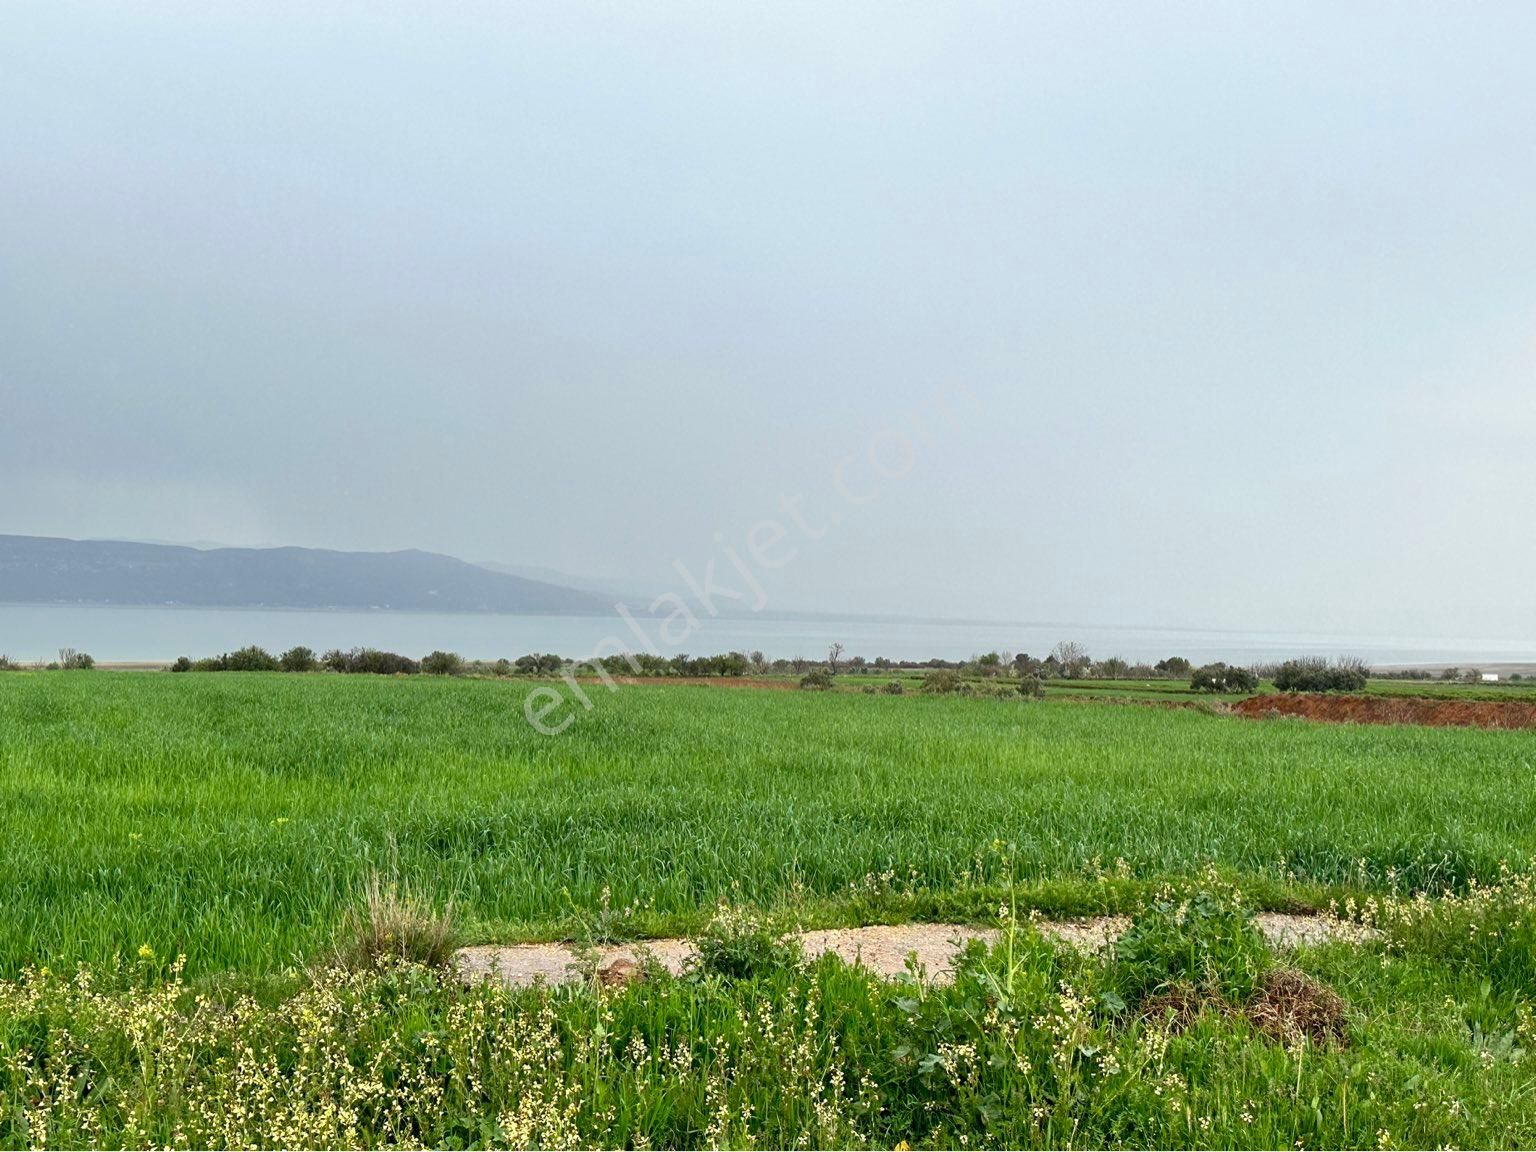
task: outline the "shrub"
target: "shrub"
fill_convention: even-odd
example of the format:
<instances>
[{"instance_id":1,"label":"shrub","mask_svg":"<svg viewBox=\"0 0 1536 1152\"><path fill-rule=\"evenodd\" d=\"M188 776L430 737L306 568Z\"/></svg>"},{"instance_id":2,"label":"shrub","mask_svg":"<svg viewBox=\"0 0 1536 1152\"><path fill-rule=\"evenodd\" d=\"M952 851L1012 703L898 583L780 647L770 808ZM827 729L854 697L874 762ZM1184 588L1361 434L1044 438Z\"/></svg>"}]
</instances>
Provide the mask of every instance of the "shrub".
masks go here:
<instances>
[{"instance_id":1,"label":"shrub","mask_svg":"<svg viewBox=\"0 0 1536 1152\"><path fill-rule=\"evenodd\" d=\"M799 942L777 931L759 914L752 910L722 902L697 942L694 969L697 973L738 980L774 973L798 965L803 957Z\"/></svg>"},{"instance_id":2,"label":"shrub","mask_svg":"<svg viewBox=\"0 0 1536 1152\"><path fill-rule=\"evenodd\" d=\"M89 654L77 651L71 648L64 648L59 650L59 660L56 667L63 670L89 670L95 668L95 661Z\"/></svg>"},{"instance_id":3,"label":"shrub","mask_svg":"<svg viewBox=\"0 0 1536 1152\"><path fill-rule=\"evenodd\" d=\"M224 670L235 672L271 672L280 670L280 665L277 659L264 649L258 646L248 646L233 653L227 654L221 658L224 662Z\"/></svg>"},{"instance_id":4,"label":"shrub","mask_svg":"<svg viewBox=\"0 0 1536 1152\"><path fill-rule=\"evenodd\" d=\"M558 655L533 653L518 658L515 662L514 668L519 674L532 675L551 675L559 673L565 661Z\"/></svg>"},{"instance_id":5,"label":"shrub","mask_svg":"<svg viewBox=\"0 0 1536 1152\"><path fill-rule=\"evenodd\" d=\"M925 674L920 690L926 694L952 694L958 692L964 683L957 672L946 669L936 669Z\"/></svg>"},{"instance_id":6,"label":"shrub","mask_svg":"<svg viewBox=\"0 0 1536 1152\"><path fill-rule=\"evenodd\" d=\"M1044 682L1038 675L1026 675L1021 678L1018 687L1018 694L1027 698L1043 699L1046 694Z\"/></svg>"},{"instance_id":7,"label":"shrub","mask_svg":"<svg viewBox=\"0 0 1536 1152\"><path fill-rule=\"evenodd\" d=\"M1190 683L1191 690L1212 693L1251 693L1258 689L1258 677L1251 670L1229 666L1225 663L1219 662L1201 667L1192 673Z\"/></svg>"},{"instance_id":8,"label":"shrub","mask_svg":"<svg viewBox=\"0 0 1536 1152\"><path fill-rule=\"evenodd\" d=\"M1182 902L1158 901L1137 916L1116 946L1110 979L1117 993L1130 1004L1176 988L1193 988L1198 994L1240 1003L1249 999L1260 986L1271 965L1270 951L1251 913L1236 900L1203 890Z\"/></svg>"},{"instance_id":9,"label":"shrub","mask_svg":"<svg viewBox=\"0 0 1536 1152\"><path fill-rule=\"evenodd\" d=\"M322 660L326 667L333 671L348 674L405 675L416 674L419 670L419 664L414 660L396 653L366 648L355 648L347 652L335 650L326 653Z\"/></svg>"},{"instance_id":10,"label":"shrub","mask_svg":"<svg viewBox=\"0 0 1536 1152\"><path fill-rule=\"evenodd\" d=\"M831 671L825 668L816 668L804 675L799 682L799 688L810 690L828 690L834 687L834 677Z\"/></svg>"},{"instance_id":11,"label":"shrub","mask_svg":"<svg viewBox=\"0 0 1536 1152\"><path fill-rule=\"evenodd\" d=\"M432 967L443 967L451 961L458 940L450 906L440 913L410 891L392 882L385 884L376 872L371 874L362 894L362 907L347 914L333 957L340 966L356 970L376 967L387 962L410 962Z\"/></svg>"},{"instance_id":12,"label":"shrub","mask_svg":"<svg viewBox=\"0 0 1536 1152\"><path fill-rule=\"evenodd\" d=\"M1181 657L1170 657L1160 661L1153 668L1158 674L1172 678L1177 678L1189 675L1193 666L1188 659Z\"/></svg>"},{"instance_id":13,"label":"shrub","mask_svg":"<svg viewBox=\"0 0 1536 1152\"><path fill-rule=\"evenodd\" d=\"M281 671L293 673L306 673L316 671L319 667L319 662L313 650L304 646L296 646L283 653L279 660Z\"/></svg>"},{"instance_id":14,"label":"shrub","mask_svg":"<svg viewBox=\"0 0 1536 1152\"><path fill-rule=\"evenodd\" d=\"M465 661L459 654L437 650L431 653L421 661L420 667L423 674L437 676L463 676L465 669Z\"/></svg>"},{"instance_id":15,"label":"shrub","mask_svg":"<svg viewBox=\"0 0 1536 1152\"><path fill-rule=\"evenodd\" d=\"M1332 663L1320 658L1306 658L1285 662L1277 671L1274 678L1276 689L1287 692L1358 692L1366 687L1369 669L1363 662L1355 659L1341 659Z\"/></svg>"},{"instance_id":16,"label":"shrub","mask_svg":"<svg viewBox=\"0 0 1536 1152\"><path fill-rule=\"evenodd\" d=\"M889 695L904 695L906 690L903 682L899 680L891 680L879 689L881 693Z\"/></svg>"},{"instance_id":17,"label":"shrub","mask_svg":"<svg viewBox=\"0 0 1536 1152\"><path fill-rule=\"evenodd\" d=\"M6 655L0 653L0 671L12 671L19 670L19 665L14 662Z\"/></svg>"},{"instance_id":18,"label":"shrub","mask_svg":"<svg viewBox=\"0 0 1536 1152\"><path fill-rule=\"evenodd\" d=\"M168 670L173 673L186 673L193 670L193 664L189 657L185 656L180 656L170 665Z\"/></svg>"}]
</instances>

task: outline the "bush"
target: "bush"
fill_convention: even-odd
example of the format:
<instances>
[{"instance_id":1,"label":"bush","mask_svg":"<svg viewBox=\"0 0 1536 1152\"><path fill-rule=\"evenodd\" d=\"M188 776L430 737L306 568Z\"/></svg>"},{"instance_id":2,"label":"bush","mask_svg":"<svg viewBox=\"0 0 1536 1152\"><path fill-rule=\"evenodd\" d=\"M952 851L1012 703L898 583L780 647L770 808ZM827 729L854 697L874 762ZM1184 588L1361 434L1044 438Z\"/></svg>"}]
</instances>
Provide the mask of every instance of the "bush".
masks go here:
<instances>
[{"instance_id":1,"label":"bush","mask_svg":"<svg viewBox=\"0 0 1536 1152\"><path fill-rule=\"evenodd\" d=\"M419 666L415 660L396 653L366 648L355 648L347 652L335 650L326 653L322 660L327 668L336 672L348 674L403 675L417 674Z\"/></svg>"},{"instance_id":2,"label":"bush","mask_svg":"<svg viewBox=\"0 0 1536 1152\"><path fill-rule=\"evenodd\" d=\"M1116 944L1111 979L1116 992L1130 1004L1179 987L1194 989L1198 994L1240 1003L1249 999L1259 987L1272 962L1267 944L1249 911L1234 899L1203 890L1181 902L1159 901L1133 919L1132 925Z\"/></svg>"},{"instance_id":3,"label":"bush","mask_svg":"<svg viewBox=\"0 0 1536 1152\"><path fill-rule=\"evenodd\" d=\"M906 690L903 682L899 680L891 680L879 689L881 693L889 695L904 695Z\"/></svg>"},{"instance_id":4,"label":"bush","mask_svg":"<svg viewBox=\"0 0 1536 1152\"><path fill-rule=\"evenodd\" d=\"M179 656L177 660L170 665L168 670L173 673L186 673L193 670L193 664L189 657L185 656Z\"/></svg>"},{"instance_id":5,"label":"bush","mask_svg":"<svg viewBox=\"0 0 1536 1152\"><path fill-rule=\"evenodd\" d=\"M722 903L697 941L694 969L697 973L738 980L774 973L798 965L803 956L798 942L776 931L755 911Z\"/></svg>"},{"instance_id":6,"label":"bush","mask_svg":"<svg viewBox=\"0 0 1536 1152\"><path fill-rule=\"evenodd\" d=\"M1018 687L1018 694L1027 698L1042 699L1046 696L1044 681L1037 675L1026 675L1021 678Z\"/></svg>"},{"instance_id":7,"label":"bush","mask_svg":"<svg viewBox=\"0 0 1536 1152\"><path fill-rule=\"evenodd\" d=\"M19 670L19 665L14 662L6 655L0 654L0 671L12 671Z\"/></svg>"},{"instance_id":8,"label":"bush","mask_svg":"<svg viewBox=\"0 0 1536 1152\"><path fill-rule=\"evenodd\" d=\"M264 649L258 646L249 646L219 658L224 662L223 670L235 672L273 672L281 669L277 659Z\"/></svg>"},{"instance_id":9,"label":"bush","mask_svg":"<svg viewBox=\"0 0 1536 1152\"><path fill-rule=\"evenodd\" d=\"M834 687L834 677L830 670L823 668L811 669L799 682L799 688L810 690L828 690Z\"/></svg>"},{"instance_id":10,"label":"bush","mask_svg":"<svg viewBox=\"0 0 1536 1152\"><path fill-rule=\"evenodd\" d=\"M551 675L559 673L565 661L559 655L533 653L518 658L515 662L514 666L517 673L527 675Z\"/></svg>"},{"instance_id":11,"label":"bush","mask_svg":"<svg viewBox=\"0 0 1536 1152\"><path fill-rule=\"evenodd\" d=\"M1369 671L1368 666L1356 659L1341 659L1332 663L1320 658L1305 658L1286 662L1277 670L1274 680L1277 689L1286 692L1360 692L1366 687Z\"/></svg>"},{"instance_id":12,"label":"bush","mask_svg":"<svg viewBox=\"0 0 1536 1152\"><path fill-rule=\"evenodd\" d=\"M1181 657L1170 657L1160 661L1153 668L1158 674L1172 678L1176 678L1190 675L1193 667L1188 659Z\"/></svg>"},{"instance_id":13,"label":"bush","mask_svg":"<svg viewBox=\"0 0 1536 1152\"><path fill-rule=\"evenodd\" d=\"M59 659L57 667L63 670L92 670L95 666L95 661L89 654L77 651L71 648L59 649Z\"/></svg>"},{"instance_id":14,"label":"bush","mask_svg":"<svg viewBox=\"0 0 1536 1152\"><path fill-rule=\"evenodd\" d=\"M421 671L424 675L461 677L466 669L464 659L457 653L436 650L422 660L420 666Z\"/></svg>"},{"instance_id":15,"label":"bush","mask_svg":"<svg viewBox=\"0 0 1536 1152\"><path fill-rule=\"evenodd\" d=\"M1212 693L1252 693L1258 689L1258 676L1250 670L1230 666L1221 662L1201 667L1192 673L1190 683L1191 690Z\"/></svg>"},{"instance_id":16,"label":"bush","mask_svg":"<svg viewBox=\"0 0 1536 1152\"><path fill-rule=\"evenodd\" d=\"M306 673L316 671L320 665L317 657L313 650L304 646L295 646L284 653L278 660L282 671L293 673Z\"/></svg>"},{"instance_id":17,"label":"bush","mask_svg":"<svg viewBox=\"0 0 1536 1152\"><path fill-rule=\"evenodd\" d=\"M945 669L936 669L925 674L920 691L926 694L952 694L960 691L964 682L956 671Z\"/></svg>"}]
</instances>

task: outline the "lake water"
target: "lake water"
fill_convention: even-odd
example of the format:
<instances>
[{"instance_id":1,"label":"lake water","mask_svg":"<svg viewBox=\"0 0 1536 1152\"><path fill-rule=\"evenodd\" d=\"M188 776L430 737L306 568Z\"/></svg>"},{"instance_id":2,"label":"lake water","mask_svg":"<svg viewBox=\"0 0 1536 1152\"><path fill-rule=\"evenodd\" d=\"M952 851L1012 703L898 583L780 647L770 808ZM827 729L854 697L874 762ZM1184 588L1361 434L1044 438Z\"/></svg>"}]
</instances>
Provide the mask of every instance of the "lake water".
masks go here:
<instances>
[{"instance_id":1,"label":"lake water","mask_svg":"<svg viewBox=\"0 0 1536 1152\"><path fill-rule=\"evenodd\" d=\"M169 661L182 654L201 658L255 643L276 653L300 643L317 650L371 646L418 656L439 648L486 660L538 651L585 657L607 636L632 650L642 647L620 618L116 607L68 605L0 605L0 653L20 661L51 660L62 646L88 652L101 662ZM1433 639L1031 624L773 618L701 619L682 649L693 654L759 649L771 658L818 657L834 642L842 642L850 655L904 659L963 659L992 649L1044 655L1061 639L1076 640L1098 657L1118 655L1134 662L1180 654L1198 662L1221 659L1239 663L1277 660L1303 654L1360 656L1377 664L1536 662L1536 640ZM674 650L656 643L649 649L671 655ZM656 624L645 624L654 638Z\"/></svg>"}]
</instances>

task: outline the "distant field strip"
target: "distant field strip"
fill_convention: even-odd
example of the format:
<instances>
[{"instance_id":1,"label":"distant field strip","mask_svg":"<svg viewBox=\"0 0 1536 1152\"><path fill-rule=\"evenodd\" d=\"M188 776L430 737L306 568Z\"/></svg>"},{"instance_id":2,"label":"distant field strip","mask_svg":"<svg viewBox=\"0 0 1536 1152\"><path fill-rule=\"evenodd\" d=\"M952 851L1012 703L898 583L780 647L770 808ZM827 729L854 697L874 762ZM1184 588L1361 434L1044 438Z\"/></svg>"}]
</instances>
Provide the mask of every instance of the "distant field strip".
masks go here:
<instances>
[{"instance_id":1,"label":"distant field strip","mask_svg":"<svg viewBox=\"0 0 1536 1152\"><path fill-rule=\"evenodd\" d=\"M1115 888L1092 882L1099 870L1139 883L1192 874L1209 862L1282 892L1296 885L1419 888L1495 878L1502 860L1522 867L1536 854L1536 742L1530 733L1333 726L1065 702L724 691L689 685L593 692L595 706L555 740L536 735L521 718L526 683L319 676L10 673L0 679L1 971L132 954L140 945L189 955L189 970L268 971L316 955L374 868L454 906L475 940L556 937L638 906L624 928L645 934L689 933L723 897L777 907L799 901L824 921L874 916L885 896L897 915L981 919L1003 878L1002 841L1018 881L1052 911L1072 915L1103 911Z\"/></svg>"}]
</instances>

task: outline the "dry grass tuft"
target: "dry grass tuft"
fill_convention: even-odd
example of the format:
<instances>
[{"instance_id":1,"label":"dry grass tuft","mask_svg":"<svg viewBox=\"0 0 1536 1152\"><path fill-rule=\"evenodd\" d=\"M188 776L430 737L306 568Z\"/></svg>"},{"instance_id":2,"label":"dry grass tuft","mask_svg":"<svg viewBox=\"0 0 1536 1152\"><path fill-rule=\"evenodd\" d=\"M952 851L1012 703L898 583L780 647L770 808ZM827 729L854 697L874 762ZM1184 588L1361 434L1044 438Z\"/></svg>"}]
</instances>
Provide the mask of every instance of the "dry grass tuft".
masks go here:
<instances>
[{"instance_id":1,"label":"dry grass tuft","mask_svg":"<svg viewBox=\"0 0 1536 1152\"><path fill-rule=\"evenodd\" d=\"M378 873L373 872L364 889L362 907L347 913L334 955L336 965L353 970L374 968L386 963L407 962L442 968L450 963L458 942L458 935L453 921L451 903L440 912L409 889L393 881L385 883Z\"/></svg>"},{"instance_id":2,"label":"dry grass tuft","mask_svg":"<svg viewBox=\"0 0 1536 1152\"><path fill-rule=\"evenodd\" d=\"M1226 1010L1226 1003L1218 997L1202 991L1187 982L1176 982L1142 1001L1142 1014L1145 1019L1163 1025L1170 1033L1177 1034L1184 1032L1208 1009L1222 1015Z\"/></svg>"},{"instance_id":3,"label":"dry grass tuft","mask_svg":"<svg viewBox=\"0 0 1536 1152\"><path fill-rule=\"evenodd\" d=\"M1244 1014L1258 1029L1277 1041L1288 1043L1304 1037L1315 1044L1346 1041L1346 1004L1335 992L1296 969L1282 968L1273 970L1265 975L1261 989L1245 1008Z\"/></svg>"}]
</instances>

